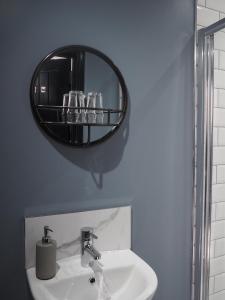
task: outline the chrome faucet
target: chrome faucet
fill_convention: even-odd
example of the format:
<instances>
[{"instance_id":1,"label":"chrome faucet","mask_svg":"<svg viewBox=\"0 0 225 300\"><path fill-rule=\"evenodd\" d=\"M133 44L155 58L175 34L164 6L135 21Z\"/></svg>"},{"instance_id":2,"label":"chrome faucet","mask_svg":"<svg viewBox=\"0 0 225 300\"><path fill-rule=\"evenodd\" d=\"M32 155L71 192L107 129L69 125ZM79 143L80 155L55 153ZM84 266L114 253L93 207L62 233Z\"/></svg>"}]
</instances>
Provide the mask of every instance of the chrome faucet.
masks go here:
<instances>
[{"instance_id":1,"label":"chrome faucet","mask_svg":"<svg viewBox=\"0 0 225 300\"><path fill-rule=\"evenodd\" d=\"M82 228L81 229L81 265L85 267L89 266L90 262L93 260L99 260L101 257L101 255L99 251L94 248L93 244L94 244L93 240L98 238L93 232L93 228L89 227L84 227Z\"/></svg>"}]
</instances>

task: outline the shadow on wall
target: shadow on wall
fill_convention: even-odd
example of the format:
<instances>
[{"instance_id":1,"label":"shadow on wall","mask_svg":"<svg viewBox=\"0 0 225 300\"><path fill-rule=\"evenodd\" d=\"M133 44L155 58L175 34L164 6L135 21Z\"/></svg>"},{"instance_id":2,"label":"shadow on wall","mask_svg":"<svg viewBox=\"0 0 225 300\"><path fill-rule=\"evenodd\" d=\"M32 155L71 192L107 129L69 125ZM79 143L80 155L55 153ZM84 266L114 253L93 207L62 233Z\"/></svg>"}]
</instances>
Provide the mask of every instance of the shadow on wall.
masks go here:
<instances>
[{"instance_id":1,"label":"shadow on wall","mask_svg":"<svg viewBox=\"0 0 225 300\"><path fill-rule=\"evenodd\" d=\"M122 158L126 143L127 143L129 132L130 106L129 95L128 98L128 103L127 112L124 120L122 124L115 134L110 137L109 139L98 145L91 146L90 148L77 148L64 145L57 142L47 135L44 131L40 129L42 133L55 148L58 152L62 154L66 159L70 161L74 164L87 171L89 171L97 187L100 189L103 187L103 178L104 174L116 168L119 164Z\"/></svg>"}]
</instances>

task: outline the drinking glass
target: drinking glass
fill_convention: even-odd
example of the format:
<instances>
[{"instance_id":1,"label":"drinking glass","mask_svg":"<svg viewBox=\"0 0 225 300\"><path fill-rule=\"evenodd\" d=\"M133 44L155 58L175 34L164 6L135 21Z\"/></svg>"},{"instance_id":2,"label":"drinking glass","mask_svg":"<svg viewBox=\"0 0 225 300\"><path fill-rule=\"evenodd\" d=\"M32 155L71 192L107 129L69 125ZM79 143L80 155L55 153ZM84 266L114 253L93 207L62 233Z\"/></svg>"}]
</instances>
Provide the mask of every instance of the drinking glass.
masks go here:
<instances>
[{"instance_id":1,"label":"drinking glass","mask_svg":"<svg viewBox=\"0 0 225 300\"><path fill-rule=\"evenodd\" d=\"M66 107L68 106L69 98L69 94L64 94L63 97L63 108L61 112L61 114L62 122L66 122L67 120L67 109Z\"/></svg>"},{"instance_id":2,"label":"drinking glass","mask_svg":"<svg viewBox=\"0 0 225 300\"><path fill-rule=\"evenodd\" d=\"M70 123L76 123L79 119L78 101L78 97L79 93L78 91L70 91L69 94L68 106L67 115L67 121Z\"/></svg>"},{"instance_id":3,"label":"drinking glass","mask_svg":"<svg viewBox=\"0 0 225 300\"><path fill-rule=\"evenodd\" d=\"M95 111L97 112L97 123L103 124L104 120L103 102L103 98L102 93L97 93L96 98L96 108L102 109L100 110Z\"/></svg>"},{"instance_id":4,"label":"drinking glass","mask_svg":"<svg viewBox=\"0 0 225 300\"><path fill-rule=\"evenodd\" d=\"M93 108L88 110L88 123L96 123L96 109L95 111L96 105L96 93L94 92L90 92L88 93L87 102L87 107L89 108Z\"/></svg>"},{"instance_id":5,"label":"drinking glass","mask_svg":"<svg viewBox=\"0 0 225 300\"><path fill-rule=\"evenodd\" d=\"M79 97L79 105L80 109L81 121L82 123L86 123L87 119L86 121L87 110L85 108L85 94L82 92L80 92Z\"/></svg>"}]
</instances>

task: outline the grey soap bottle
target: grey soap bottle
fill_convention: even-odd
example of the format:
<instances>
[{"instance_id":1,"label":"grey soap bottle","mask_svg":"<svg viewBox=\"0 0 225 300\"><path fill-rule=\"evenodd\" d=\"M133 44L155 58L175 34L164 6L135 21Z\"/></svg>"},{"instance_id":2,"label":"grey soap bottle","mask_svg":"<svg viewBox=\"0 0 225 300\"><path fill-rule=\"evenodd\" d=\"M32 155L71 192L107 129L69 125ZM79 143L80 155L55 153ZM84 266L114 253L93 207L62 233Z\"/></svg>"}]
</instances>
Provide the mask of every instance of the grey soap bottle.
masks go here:
<instances>
[{"instance_id":1,"label":"grey soap bottle","mask_svg":"<svg viewBox=\"0 0 225 300\"><path fill-rule=\"evenodd\" d=\"M44 235L42 239L36 243L36 276L38 279L45 280L50 279L54 277L56 273L56 241L51 239L52 238L48 235L49 231L53 232L48 226L44 226Z\"/></svg>"}]
</instances>

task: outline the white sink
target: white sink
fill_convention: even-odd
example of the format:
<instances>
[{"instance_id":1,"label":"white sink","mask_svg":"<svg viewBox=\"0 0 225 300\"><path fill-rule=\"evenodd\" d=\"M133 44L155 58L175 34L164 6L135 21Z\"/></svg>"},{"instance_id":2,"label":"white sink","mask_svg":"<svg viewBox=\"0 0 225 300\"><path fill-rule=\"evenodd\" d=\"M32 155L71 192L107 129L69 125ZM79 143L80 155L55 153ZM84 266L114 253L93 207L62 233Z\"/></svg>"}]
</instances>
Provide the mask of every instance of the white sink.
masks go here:
<instances>
[{"instance_id":1,"label":"white sink","mask_svg":"<svg viewBox=\"0 0 225 300\"><path fill-rule=\"evenodd\" d=\"M120 250L118 251L110 251L102 252L101 264L104 276L104 280L108 290L108 295L104 297L99 294L99 280L92 284L88 280L95 275L91 269L92 268L82 268L80 261L80 256L75 256L58 261L59 269L55 277L55 278L45 281L37 279L35 275L35 268L28 269L27 274L30 287L35 300L119 300L151 300L155 293L158 284L156 275L152 268L134 253L130 250Z\"/></svg>"}]
</instances>

